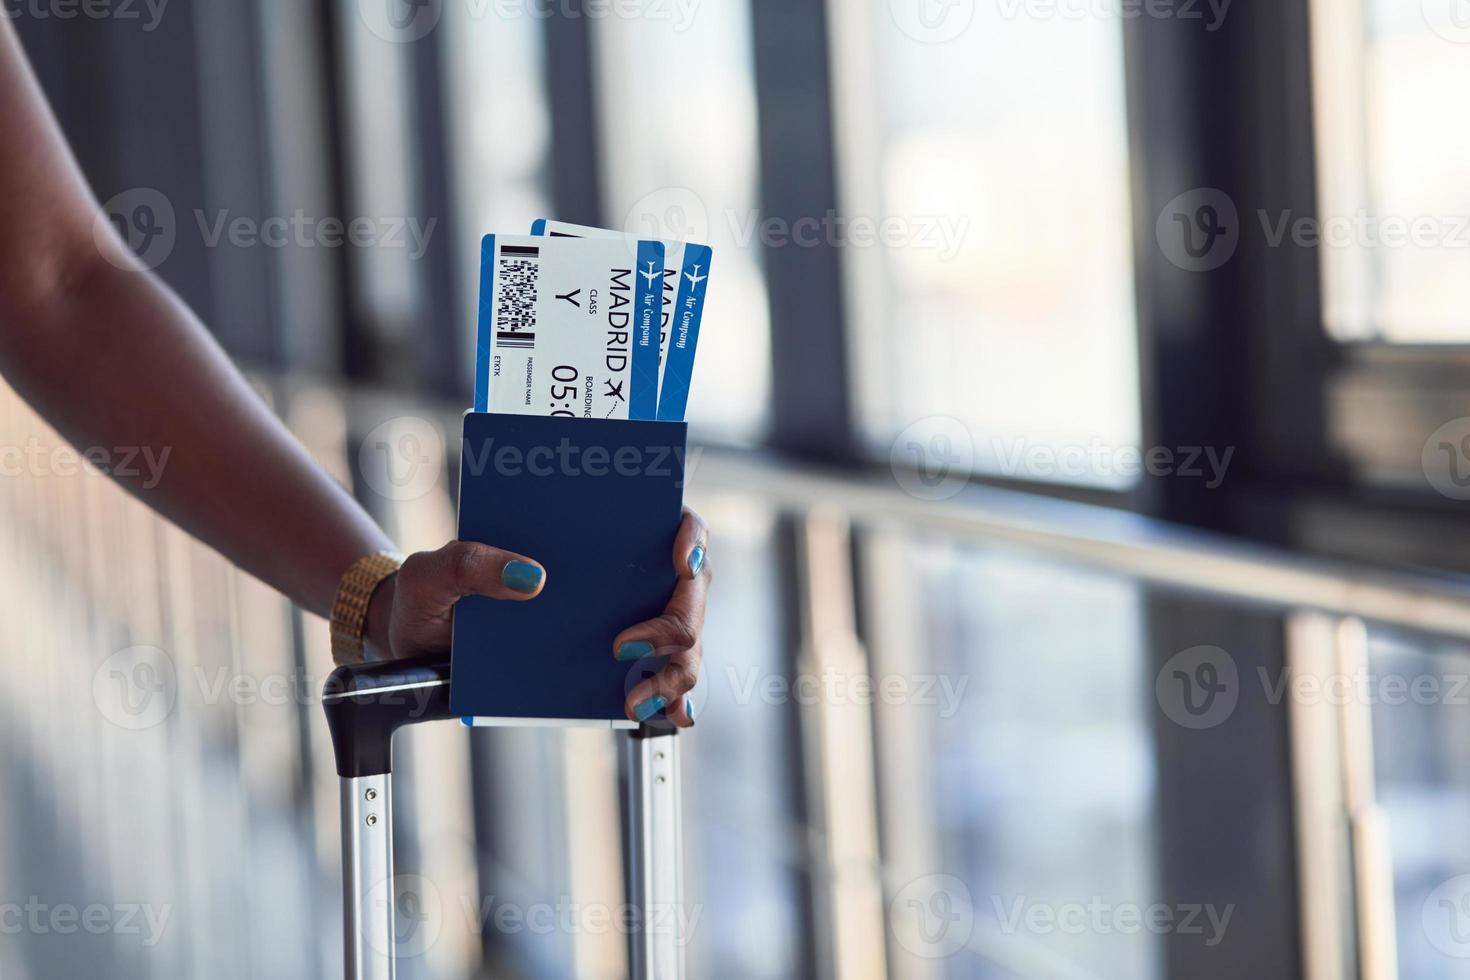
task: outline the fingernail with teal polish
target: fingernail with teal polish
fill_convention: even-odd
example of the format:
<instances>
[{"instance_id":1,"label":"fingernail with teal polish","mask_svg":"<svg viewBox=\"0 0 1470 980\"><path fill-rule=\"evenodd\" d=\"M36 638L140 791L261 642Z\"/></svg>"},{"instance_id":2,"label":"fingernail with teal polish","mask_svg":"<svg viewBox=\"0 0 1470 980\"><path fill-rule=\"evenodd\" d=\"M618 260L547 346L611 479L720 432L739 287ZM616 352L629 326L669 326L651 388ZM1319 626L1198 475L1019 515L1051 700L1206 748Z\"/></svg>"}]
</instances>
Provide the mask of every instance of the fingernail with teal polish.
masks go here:
<instances>
[{"instance_id":1,"label":"fingernail with teal polish","mask_svg":"<svg viewBox=\"0 0 1470 980\"><path fill-rule=\"evenodd\" d=\"M705 557L705 548L701 545L697 545L691 552L688 560L691 576L697 576L701 570Z\"/></svg>"},{"instance_id":2,"label":"fingernail with teal polish","mask_svg":"<svg viewBox=\"0 0 1470 980\"><path fill-rule=\"evenodd\" d=\"M652 655L654 651L653 645L647 640L626 641L618 647L616 653L616 659L620 661L627 661L638 660Z\"/></svg>"},{"instance_id":3,"label":"fingernail with teal polish","mask_svg":"<svg viewBox=\"0 0 1470 980\"><path fill-rule=\"evenodd\" d=\"M665 708L667 701L662 695L656 695L635 705L634 712L636 719L641 722L646 722L653 716Z\"/></svg>"},{"instance_id":4,"label":"fingernail with teal polish","mask_svg":"<svg viewBox=\"0 0 1470 980\"><path fill-rule=\"evenodd\" d=\"M534 593L541 585L544 575L543 569L532 563L517 560L513 560L506 563L502 572L502 581L505 586L515 591L523 593Z\"/></svg>"},{"instance_id":5,"label":"fingernail with teal polish","mask_svg":"<svg viewBox=\"0 0 1470 980\"><path fill-rule=\"evenodd\" d=\"M685 712L692 726L695 722L695 708L694 704L690 698L685 698Z\"/></svg>"}]
</instances>

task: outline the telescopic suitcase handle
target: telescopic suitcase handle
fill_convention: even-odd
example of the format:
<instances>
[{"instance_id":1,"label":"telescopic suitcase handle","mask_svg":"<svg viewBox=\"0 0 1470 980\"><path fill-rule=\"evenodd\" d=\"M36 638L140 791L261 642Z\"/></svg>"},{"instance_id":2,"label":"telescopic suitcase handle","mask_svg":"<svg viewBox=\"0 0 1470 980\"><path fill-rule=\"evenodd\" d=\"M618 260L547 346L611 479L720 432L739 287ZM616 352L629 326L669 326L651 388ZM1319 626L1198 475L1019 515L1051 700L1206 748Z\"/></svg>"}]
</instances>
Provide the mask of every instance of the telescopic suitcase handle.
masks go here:
<instances>
[{"instance_id":1,"label":"telescopic suitcase handle","mask_svg":"<svg viewBox=\"0 0 1470 980\"><path fill-rule=\"evenodd\" d=\"M344 959L346 980L393 980L395 973L395 897L393 877L391 781L393 735L405 725L449 719L449 661L447 656L340 666L329 677L323 692L323 705L334 748L336 767L341 783L344 910Z\"/></svg>"},{"instance_id":2,"label":"telescopic suitcase handle","mask_svg":"<svg viewBox=\"0 0 1470 980\"><path fill-rule=\"evenodd\" d=\"M445 656L337 667L329 677L322 696L341 784L344 908L344 959L346 980L395 980L391 789L392 737L403 726L450 719L450 662ZM630 902L641 914L628 939L634 980L684 977L682 895L678 740L671 724L644 725L625 741L623 767Z\"/></svg>"}]
</instances>

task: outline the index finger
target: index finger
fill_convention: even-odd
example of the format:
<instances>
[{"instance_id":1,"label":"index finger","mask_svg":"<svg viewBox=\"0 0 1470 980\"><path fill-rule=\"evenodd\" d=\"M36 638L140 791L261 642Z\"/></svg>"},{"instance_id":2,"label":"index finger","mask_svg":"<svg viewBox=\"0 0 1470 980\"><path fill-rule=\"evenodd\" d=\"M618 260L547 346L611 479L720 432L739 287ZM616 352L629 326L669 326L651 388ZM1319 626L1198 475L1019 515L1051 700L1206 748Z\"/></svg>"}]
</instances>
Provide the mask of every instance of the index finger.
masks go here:
<instances>
[{"instance_id":1,"label":"index finger","mask_svg":"<svg viewBox=\"0 0 1470 980\"><path fill-rule=\"evenodd\" d=\"M619 660L636 660L651 656L666 656L693 648L698 644L704 623L709 575L702 574L692 578L680 578L662 614L654 618L629 627L617 635L613 644L615 658Z\"/></svg>"}]
</instances>

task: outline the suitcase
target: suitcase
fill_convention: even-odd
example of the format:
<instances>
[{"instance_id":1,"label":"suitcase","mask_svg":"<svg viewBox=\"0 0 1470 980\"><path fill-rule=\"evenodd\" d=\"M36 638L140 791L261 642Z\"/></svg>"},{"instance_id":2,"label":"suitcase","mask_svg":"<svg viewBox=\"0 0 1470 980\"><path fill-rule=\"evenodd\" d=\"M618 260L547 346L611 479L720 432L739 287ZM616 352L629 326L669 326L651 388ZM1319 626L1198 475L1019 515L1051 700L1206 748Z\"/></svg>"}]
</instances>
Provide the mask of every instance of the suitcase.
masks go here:
<instances>
[{"instance_id":1,"label":"suitcase","mask_svg":"<svg viewBox=\"0 0 1470 980\"><path fill-rule=\"evenodd\" d=\"M345 977L349 980L392 980L395 976L391 791L393 734L403 726L456 719L450 712L449 657L436 657L338 667L326 682L322 697L341 783L341 818ZM630 976L638 980L683 978L683 937L678 933L685 916L664 914L682 903L678 741L674 727L662 724L625 733L624 758L623 822L628 872L628 903L640 913L629 935Z\"/></svg>"}]
</instances>

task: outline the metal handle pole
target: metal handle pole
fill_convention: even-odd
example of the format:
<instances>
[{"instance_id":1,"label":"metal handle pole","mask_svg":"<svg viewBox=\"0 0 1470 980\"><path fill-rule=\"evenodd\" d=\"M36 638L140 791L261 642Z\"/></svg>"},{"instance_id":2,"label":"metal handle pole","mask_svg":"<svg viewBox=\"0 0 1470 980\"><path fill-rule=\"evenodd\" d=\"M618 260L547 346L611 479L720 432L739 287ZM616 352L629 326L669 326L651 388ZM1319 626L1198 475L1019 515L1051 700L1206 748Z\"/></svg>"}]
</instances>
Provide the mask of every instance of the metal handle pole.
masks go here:
<instances>
[{"instance_id":1,"label":"metal handle pole","mask_svg":"<svg viewBox=\"0 0 1470 980\"><path fill-rule=\"evenodd\" d=\"M685 966L683 925L681 806L679 786L679 741L672 731L651 731L646 728L628 736L624 744L627 787L626 852L628 856L630 905L639 913L629 937L632 978L636 980L683 980Z\"/></svg>"},{"instance_id":2,"label":"metal handle pole","mask_svg":"<svg viewBox=\"0 0 1470 980\"><path fill-rule=\"evenodd\" d=\"M345 971L346 980L395 980L394 939L394 889L392 852L391 773L341 779L341 804L343 863Z\"/></svg>"},{"instance_id":3,"label":"metal handle pole","mask_svg":"<svg viewBox=\"0 0 1470 980\"><path fill-rule=\"evenodd\" d=\"M341 834L343 857L345 977L349 980L395 980L395 889L392 852L391 757L393 734L404 726L449 718L449 663L439 658L422 659L339 667L330 677L323 692L323 706L332 737L337 772L341 780Z\"/></svg>"}]
</instances>

